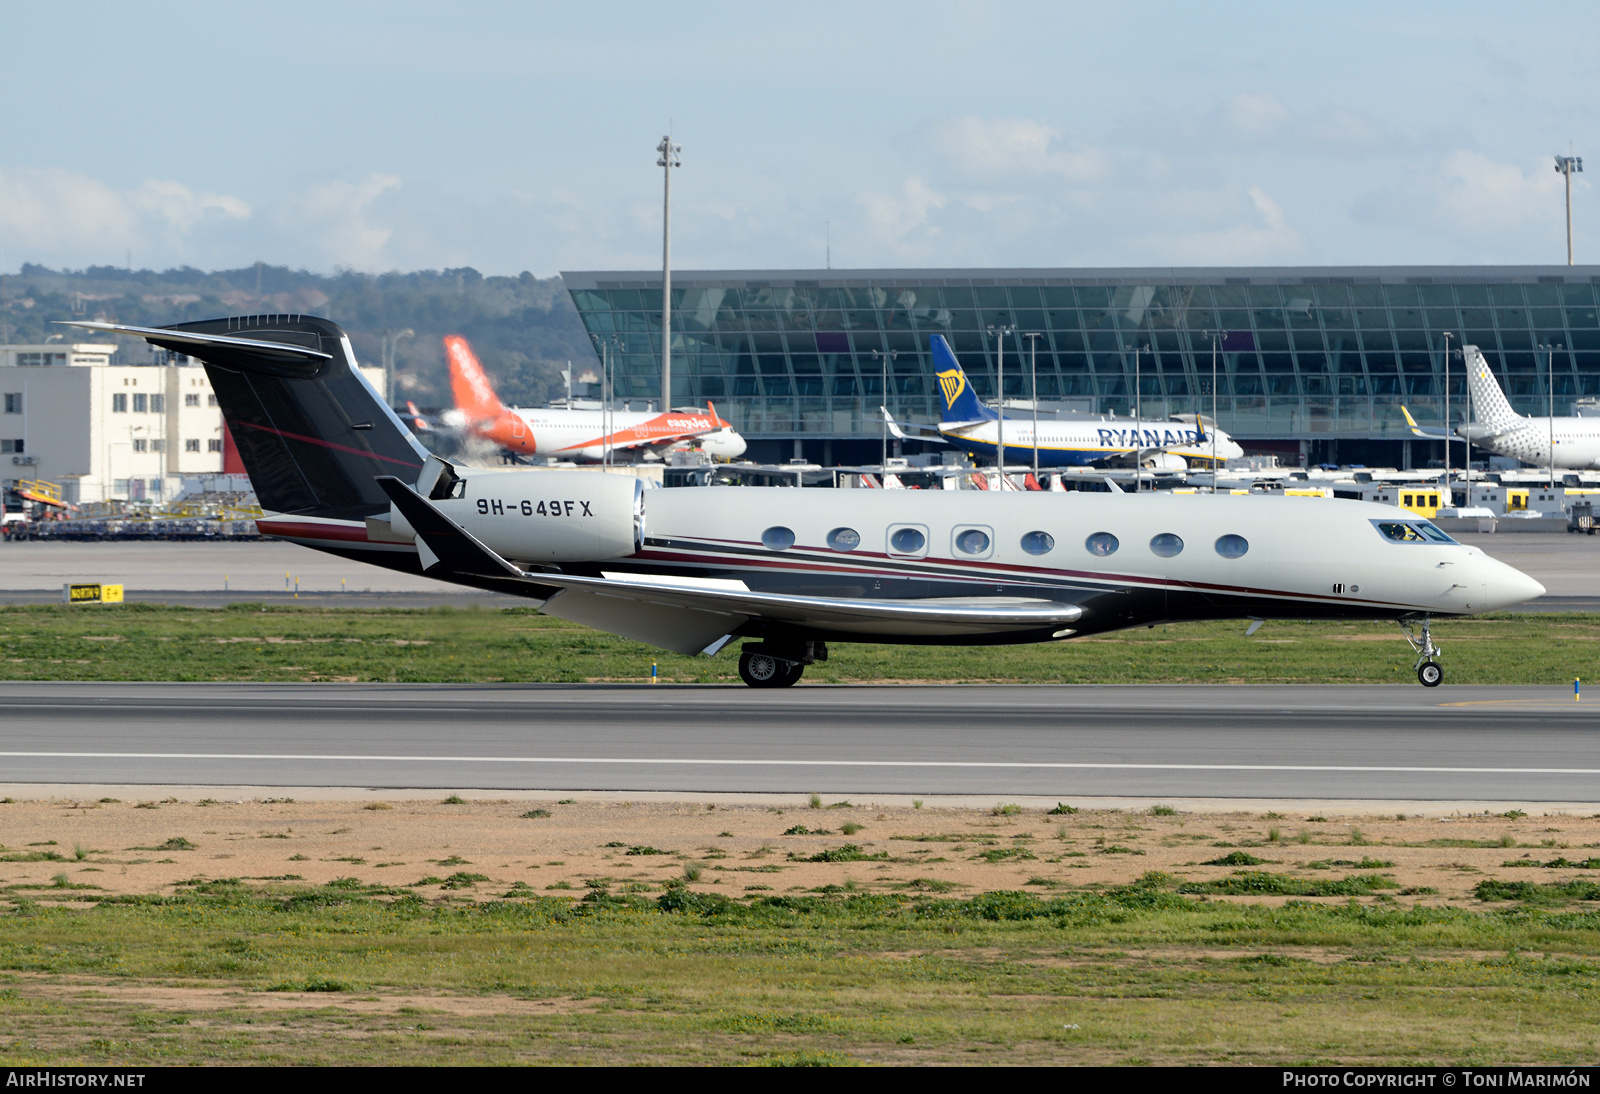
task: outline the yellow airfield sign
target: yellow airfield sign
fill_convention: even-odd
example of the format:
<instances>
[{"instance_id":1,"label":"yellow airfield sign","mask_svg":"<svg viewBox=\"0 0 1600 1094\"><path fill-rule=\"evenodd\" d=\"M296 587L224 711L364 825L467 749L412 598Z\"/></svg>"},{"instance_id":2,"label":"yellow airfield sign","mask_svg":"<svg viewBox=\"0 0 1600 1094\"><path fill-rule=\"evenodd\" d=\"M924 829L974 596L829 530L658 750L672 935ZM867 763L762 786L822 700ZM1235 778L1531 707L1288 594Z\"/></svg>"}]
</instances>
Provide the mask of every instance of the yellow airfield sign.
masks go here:
<instances>
[{"instance_id":1,"label":"yellow airfield sign","mask_svg":"<svg viewBox=\"0 0 1600 1094\"><path fill-rule=\"evenodd\" d=\"M122 584L65 584L63 588L63 603L121 603L124 599L124 590Z\"/></svg>"}]
</instances>

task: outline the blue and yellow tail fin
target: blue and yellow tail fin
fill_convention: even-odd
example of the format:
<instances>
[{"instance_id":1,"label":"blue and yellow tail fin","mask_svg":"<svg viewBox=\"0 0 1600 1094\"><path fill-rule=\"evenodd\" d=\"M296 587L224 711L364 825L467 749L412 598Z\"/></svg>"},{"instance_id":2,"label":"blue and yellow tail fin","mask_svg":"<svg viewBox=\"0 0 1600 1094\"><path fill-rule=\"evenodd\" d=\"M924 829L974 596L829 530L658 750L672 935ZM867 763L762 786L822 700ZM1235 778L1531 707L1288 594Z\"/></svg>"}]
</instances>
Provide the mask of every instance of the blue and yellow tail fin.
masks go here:
<instances>
[{"instance_id":1,"label":"blue and yellow tail fin","mask_svg":"<svg viewBox=\"0 0 1600 1094\"><path fill-rule=\"evenodd\" d=\"M931 346L935 372L944 406L942 420L965 422L996 419L997 415L979 400L948 343L942 335L931 335Z\"/></svg>"}]
</instances>

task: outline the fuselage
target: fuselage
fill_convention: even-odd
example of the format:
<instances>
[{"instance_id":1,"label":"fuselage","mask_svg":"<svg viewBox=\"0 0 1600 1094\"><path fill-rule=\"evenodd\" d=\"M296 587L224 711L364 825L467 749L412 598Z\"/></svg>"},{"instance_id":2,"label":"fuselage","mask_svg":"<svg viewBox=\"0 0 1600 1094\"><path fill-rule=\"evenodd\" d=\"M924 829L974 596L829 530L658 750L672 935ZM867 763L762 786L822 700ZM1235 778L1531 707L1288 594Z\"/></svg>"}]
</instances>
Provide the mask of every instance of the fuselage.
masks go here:
<instances>
[{"instance_id":1,"label":"fuselage","mask_svg":"<svg viewBox=\"0 0 1600 1094\"><path fill-rule=\"evenodd\" d=\"M1135 450L1158 449L1193 462L1221 461L1242 456L1244 450L1221 430L1217 430L1214 451L1210 430L1203 431L1185 421L1100 420L1076 422L1039 422L1037 434L1026 410L1004 419L1006 462L1031 463L1036 445L1041 467L1065 467L1082 466L1120 456L1131 456ZM972 423L942 422L938 430L949 443L976 456L997 457L999 453L1000 424L997 420Z\"/></svg>"},{"instance_id":2,"label":"fuselage","mask_svg":"<svg viewBox=\"0 0 1600 1094\"><path fill-rule=\"evenodd\" d=\"M1475 548L1454 542L1427 522L1384 505L1339 499L1217 495L869 491L712 487L644 492L640 547L629 534L612 556L562 564L561 572L592 576L654 577L675 582L737 582L750 591L790 596L890 600L1050 601L1082 605L1084 615L1067 630L1029 625L970 628L866 623L853 630L798 630L805 638L925 643L1042 641L1160 622L1226 618L1401 618L1488 612L1544 594L1540 584ZM473 474L463 496L439 502L439 508L491 549L515 563L539 564L540 513L515 497L522 484ZM563 521L583 523L581 484ZM625 502L592 501L595 520ZM504 497L504 504L481 506L474 495Z\"/></svg>"},{"instance_id":3,"label":"fuselage","mask_svg":"<svg viewBox=\"0 0 1600 1094\"><path fill-rule=\"evenodd\" d=\"M1527 417L1491 430L1481 426L1460 427L1457 434L1470 438L1473 444L1536 466L1549 466L1553 463L1556 468L1573 470L1600 468L1600 418L1569 416L1552 418Z\"/></svg>"},{"instance_id":4,"label":"fuselage","mask_svg":"<svg viewBox=\"0 0 1600 1094\"><path fill-rule=\"evenodd\" d=\"M733 459L743 454L747 444L728 422L708 411L676 410L658 413L552 408L506 408L495 419L472 424L473 431L509 450L523 455L551 456L584 461L600 461L609 451L614 455L651 448L698 447L717 459Z\"/></svg>"}]
</instances>

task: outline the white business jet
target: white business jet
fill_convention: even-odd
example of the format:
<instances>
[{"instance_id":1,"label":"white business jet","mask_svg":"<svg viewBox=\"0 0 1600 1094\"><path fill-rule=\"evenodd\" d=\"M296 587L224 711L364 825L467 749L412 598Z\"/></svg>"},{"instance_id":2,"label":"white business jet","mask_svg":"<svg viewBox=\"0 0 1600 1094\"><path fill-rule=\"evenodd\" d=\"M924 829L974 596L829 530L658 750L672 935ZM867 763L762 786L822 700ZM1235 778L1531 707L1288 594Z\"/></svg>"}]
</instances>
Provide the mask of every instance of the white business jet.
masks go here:
<instances>
[{"instance_id":1,"label":"white business jet","mask_svg":"<svg viewBox=\"0 0 1600 1094\"><path fill-rule=\"evenodd\" d=\"M201 359L263 508L262 532L364 562L529 598L547 613L684 654L712 653L741 638L740 676L751 686L792 685L834 642L983 645L1054 641L1136 626L1204 619L1393 619L1413 640L1421 683L1433 687L1443 678L1429 627L1432 618L1496 610L1542 595L1542 585L1393 506L1347 500L1260 496L706 487L646 491L639 479L580 470L459 468L426 453L356 369L348 338L329 320L302 316L251 316L151 328L96 324Z\"/></svg>"}]
</instances>

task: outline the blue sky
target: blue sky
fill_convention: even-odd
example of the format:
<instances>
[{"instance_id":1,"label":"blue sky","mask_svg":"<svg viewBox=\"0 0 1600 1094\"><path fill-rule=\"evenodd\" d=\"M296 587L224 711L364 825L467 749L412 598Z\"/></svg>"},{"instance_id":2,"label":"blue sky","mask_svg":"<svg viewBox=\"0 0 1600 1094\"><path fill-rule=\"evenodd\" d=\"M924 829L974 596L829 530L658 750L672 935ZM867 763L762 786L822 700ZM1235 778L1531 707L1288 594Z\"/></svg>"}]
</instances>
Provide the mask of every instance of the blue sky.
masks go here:
<instances>
[{"instance_id":1,"label":"blue sky","mask_svg":"<svg viewBox=\"0 0 1600 1094\"><path fill-rule=\"evenodd\" d=\"M830 221L834 266L1268 265L1561 262L1565 257L1563 200L1553 152L1600 153L1600 9L1577 3L1108 4L1034 3L580 4L28 4L0 1L0 92L8 106L0 158L0 267L110 265L232 267L259 260L322 271L473 266L489 274L659 265L661 177L653 148L670 124L685 152L674 182L674 265L680 268L821 267ZM1600 260L1600 213L1586 175L1575 188L1578 260Z\"/></svg>"}]
</instances>

